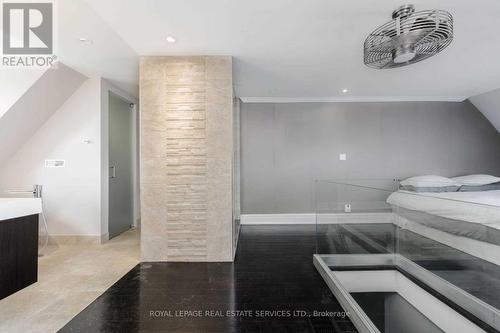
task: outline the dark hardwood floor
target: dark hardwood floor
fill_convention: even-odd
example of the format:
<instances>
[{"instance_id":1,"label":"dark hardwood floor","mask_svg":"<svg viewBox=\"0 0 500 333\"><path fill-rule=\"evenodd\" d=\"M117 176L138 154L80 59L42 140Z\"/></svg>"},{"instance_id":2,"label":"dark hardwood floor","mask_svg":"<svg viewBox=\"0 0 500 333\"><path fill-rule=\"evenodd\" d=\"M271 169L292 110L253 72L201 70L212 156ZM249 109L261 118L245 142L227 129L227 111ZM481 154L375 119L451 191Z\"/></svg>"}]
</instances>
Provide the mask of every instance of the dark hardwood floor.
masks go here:
<instances>
[{"instance_id":1,"label":"dark hardwood floor","mask_svg":"<svg viewBox=\"0 0 500 333\"><path fill-rule=\"evenodd\" d=\"M389 224L360 224L356 225L320 225L316 231L315 226L243 226L235 263L142 263L133 269L63 328L61 332L333 332L356 332L354 328L312 264L312 254L316 252L344 254L351 253L393 253L396 248L399 253L482 300L498 308L500 304L500 267L447 246ZM317 230L319 237L314 238Z\"/></svg>"},{"instance_id":2,"label":"dark hardwood floor","mask_svg":"<svg viewBox=\"0 0 500 333\"><path fill-rule=\"evenodd\" d=\"M314 226L242 226L236 261L232 263L140 263L65 326L59 332L270 332L311 332L324 333L357 332L312 264L312 258L316 245Z\"/></svg>"}]
</instances>

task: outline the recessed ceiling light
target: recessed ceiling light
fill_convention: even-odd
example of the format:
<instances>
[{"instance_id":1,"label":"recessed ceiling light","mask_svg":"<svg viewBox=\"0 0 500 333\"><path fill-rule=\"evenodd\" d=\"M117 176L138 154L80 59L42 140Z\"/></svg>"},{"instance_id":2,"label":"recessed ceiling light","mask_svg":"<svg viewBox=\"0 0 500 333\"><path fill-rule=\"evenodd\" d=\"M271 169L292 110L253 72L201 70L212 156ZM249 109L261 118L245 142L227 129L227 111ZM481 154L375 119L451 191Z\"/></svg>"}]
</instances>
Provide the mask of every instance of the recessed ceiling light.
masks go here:
<instances>
[{"instance_id":1,"label":"recessed ceiling light","mask_svg":"<svg viewBox=\"0 0 500 333\"><path fill-rule=\"evenodd\" d=\"M173 36L168 36L167 38L166 36L166 41L170 43L174 43L176 42L176 38L172 37Z\"/></svg>"},{"instance_id":2,"label":"recessed ceiling light","mask_svg":"<svg viewBox=\"0 0 500 333\"><path fill-rule=\"evenodd\" d=\"M346 93L350 90L347 89L343 89L342 92L343 93L345 94Z\"/></svg>"},{"instance_id":3,"label":"recessed ceiling light","mask_svg":"<svg viewBox=\"0 0 500 333\"><path fill-rule=\"evenodd\" d=\"M83 45L89 45L93 44L93 41L89 39L82 37L83 38L79 38L80 43Z\"/></svg>"}]
</instances>

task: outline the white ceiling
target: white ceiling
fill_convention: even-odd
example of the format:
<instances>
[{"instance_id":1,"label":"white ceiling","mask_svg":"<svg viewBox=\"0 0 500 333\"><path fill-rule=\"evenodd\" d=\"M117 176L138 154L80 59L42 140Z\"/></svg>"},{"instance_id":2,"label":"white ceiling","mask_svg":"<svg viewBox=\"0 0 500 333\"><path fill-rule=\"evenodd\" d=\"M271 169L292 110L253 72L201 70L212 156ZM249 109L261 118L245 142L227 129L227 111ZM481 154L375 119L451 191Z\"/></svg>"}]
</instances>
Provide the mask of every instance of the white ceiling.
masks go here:
<instances>
[{"instance_id":1,"label":"white ceiling","mask_svg":"<svg viewBox=\"0 0 500 333\"><path fill-rule=\"evenodd\" d=\"M58 18L57 22L58 30L56 54L61 62L89 77L98 76L105 78L121 89L135 96L138 94L138 54L111 28L91 6L83 0L58 0L57 4ZM91 41L91 46L80 42L80 38L86 38Z\"/></svg>"},{"instance_id":2,"label":"white ceiling","mask_svg":"<svg viewBox=\"0 0 500 333\"><path fill-rule=\"evenodd\" d=\"M33 84L36 81L44 74L45 70L17 69L0 69L0 119L8 110Z\"/></svg>"},{"instance_id":3,"label":"white ceiling","mask_svg":"<svg viewBox=\"0 0 500 333\"><path fill-rule=\"evenodd\" d=\"M138 55L234 55L235 87L237 95L248 100L335 100L342 98L353 100L459 100L500 87L500 43L498 21L500 10L500 0L455 0L413 1L417 10L432 9L446 9L455 17L455 41L439 55L405 68L381 70L370 69L363 64L363 43L367 34L390 19L391 11L406 2L402 0L159 0L85 0ZM165 38L170 35L177 37L177 44L166 43ZM347 94L342 94L342 88L350 89Z\"/></svg>"},{"instance_id":4,"label":"white ceiling","mask_svg":"<svg viewBox=\"0 0 500 333\"><path fill-rule=\"evenodd\" d=\"M83 0L58 0L57 5L57 21L56 55L60 62L89 77L98 76L108 79L116 86L134 96L138 96L138 55L101 17L91 6ZM45 69L0 68L0 117L45 73ZM84 45L79 40L82 36L92 40L92 45Z\"/></svg>"}]
</instances>

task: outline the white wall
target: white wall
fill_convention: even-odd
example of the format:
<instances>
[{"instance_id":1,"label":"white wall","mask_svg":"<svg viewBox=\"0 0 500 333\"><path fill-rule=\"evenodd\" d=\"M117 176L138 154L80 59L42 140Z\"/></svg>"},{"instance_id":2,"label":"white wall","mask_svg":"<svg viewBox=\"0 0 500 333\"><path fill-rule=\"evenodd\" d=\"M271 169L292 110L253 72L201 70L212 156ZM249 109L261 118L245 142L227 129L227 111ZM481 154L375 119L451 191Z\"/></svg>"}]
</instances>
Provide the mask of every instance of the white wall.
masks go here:
<instances>
[{"instance_id":1,"label":"white wall","mask_svg":"<svg viewBox=\"0 0 500 333\"><path fill-rule=\"evenodd\" d=\"M496 129L500 132L500 89L496 90L469 98L470 102L483 113L484 116L494 125Z\"/></svg>"},{"instance_id":2,"label":"white wall","mask_svg":"<svg viewBox=\"0 0 500 333\"><path fill-rule=\"evenodd\" d=\"M49 235L59 235L99 236L106 241L108 233L108 160L109 102L108 97L110 91L132 102L138 104L134 97L120 90L103 78L89 78L33 135L11 158L0 166L0 196L6 196L5 189L31 189L33 184L42 184L44 188L44 207L48 221ZM66 161L66 168L45 168L44 163L45 159L61 159ZM137 221L139 217L138 175L135 181L136 187L136 200L134 213ZM132 134L137 138L137 132ZM138 167L134 170L138 173Z\"/></svg>"},{"instance_id":3,"label":"white wall","mask_svg":"<svg viewBox=\"0 0 500 333\"><path fill-rule=\"evenodd\" d=\"M100 77L86 80L82 85L33 135L0 170L0 190L11 189L29 189L36 183L44 185L44 202L49 231L50 235L100 235L100 102ZM66 168L44 168L44 159L64 159L66 163ZM88 144L83 140L91 140Z\"/></svg>"}]
</instances>

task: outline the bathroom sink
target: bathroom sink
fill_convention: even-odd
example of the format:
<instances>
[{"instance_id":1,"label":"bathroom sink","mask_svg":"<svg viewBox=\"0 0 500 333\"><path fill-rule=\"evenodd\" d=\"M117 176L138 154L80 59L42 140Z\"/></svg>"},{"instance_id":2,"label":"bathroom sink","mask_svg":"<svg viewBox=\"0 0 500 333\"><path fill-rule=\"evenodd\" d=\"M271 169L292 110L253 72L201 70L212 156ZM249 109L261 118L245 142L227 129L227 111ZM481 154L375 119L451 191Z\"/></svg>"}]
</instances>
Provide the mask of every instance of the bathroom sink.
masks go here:
<instances>
[{"instance_id":1,"label":"bathroom sink","mask_svg":"<svg viewBox=\"0 0 500 333\"><path fill-rule=\"evenodd\" d=\"M42 206L40 198L0 198L0 221L5 220L26 216L38 214L42 212Z\"/></svg>"}]
</instances>

